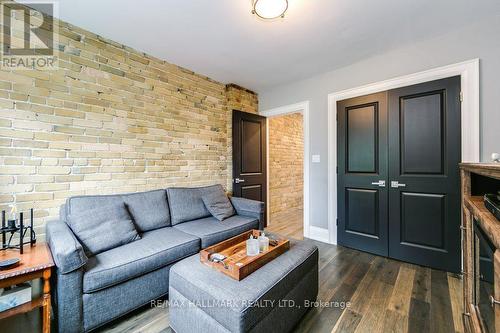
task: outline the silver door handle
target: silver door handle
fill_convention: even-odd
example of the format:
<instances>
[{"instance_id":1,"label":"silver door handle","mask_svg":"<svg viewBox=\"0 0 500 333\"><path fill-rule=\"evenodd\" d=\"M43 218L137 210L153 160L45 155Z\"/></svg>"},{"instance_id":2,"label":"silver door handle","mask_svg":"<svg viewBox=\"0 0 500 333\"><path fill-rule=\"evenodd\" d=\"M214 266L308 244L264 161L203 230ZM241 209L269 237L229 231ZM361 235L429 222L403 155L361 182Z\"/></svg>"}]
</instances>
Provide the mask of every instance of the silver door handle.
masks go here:
<instances>
[{"instance_id":1,"label":"silver door handle","mask_svg":"<svg viewBox=\"0 0 500 333\"><path fill-rule=\"evenodd\" d=\"M397 181L391 181L391 187L393 188L406 187L406 184L401 184Z\"/></svg>"},{"instance_id":2,"label":"silver door handle","mask_svg":"<svg viewBox=\"0 0 500 333\"><path fill-rule=\"evenodd\" d=\"M235 178L234 182L236 183L236 184L245 182L245 180L243 179Z\"/></svg>"},{"instance_id":3,"label":"silver door handle","mask_svg":"<svg viewBox=\"0 0 500 333\"><path fill-rule=\"evenodd\" d=\"M385 180L380 180L377 182L373 182L370 184L375 185L376 185L380 187L385 187Z\"/></svg>"}]
</instances>

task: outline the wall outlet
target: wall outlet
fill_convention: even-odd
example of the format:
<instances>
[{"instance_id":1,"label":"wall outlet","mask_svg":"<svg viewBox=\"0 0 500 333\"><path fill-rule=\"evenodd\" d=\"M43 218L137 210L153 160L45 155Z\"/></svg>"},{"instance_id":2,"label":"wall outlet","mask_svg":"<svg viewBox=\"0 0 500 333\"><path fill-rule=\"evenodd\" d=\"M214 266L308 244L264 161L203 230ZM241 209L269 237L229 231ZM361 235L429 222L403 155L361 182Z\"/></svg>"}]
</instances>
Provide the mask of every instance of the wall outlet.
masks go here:
<instances>
[{"instance_id":1,"label":"wall outlet","mask_svg":"<svg viewBox=\"0 0 500 333\"><path fill-rule=\"evenodd\" d=\"M500 154L498 153L492 153L491 158L493 162L500 162Z\"/></svg>"},{"instance_id":2,"label":"wall outlet","mask_svg":"<svg viewBox=\"0 0 500 333\"><path fill-rule=\"evenodd\" d=\"M312 163L320 163L320 155L312 155Z\"/></svg>"}]
</instances>

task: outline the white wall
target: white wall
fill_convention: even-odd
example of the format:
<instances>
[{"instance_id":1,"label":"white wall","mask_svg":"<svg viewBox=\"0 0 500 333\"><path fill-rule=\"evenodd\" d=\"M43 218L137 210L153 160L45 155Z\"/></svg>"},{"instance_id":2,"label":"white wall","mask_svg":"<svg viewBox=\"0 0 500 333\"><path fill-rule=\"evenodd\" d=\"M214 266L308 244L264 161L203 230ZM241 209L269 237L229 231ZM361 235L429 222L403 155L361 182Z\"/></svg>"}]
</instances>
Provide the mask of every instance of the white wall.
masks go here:
<instances>
[{"instance_id":1,"label":"white wall","mask_svg":"<svg viewBox=\"0 0 500 333\"><path fill-rule=\"evenodd\" d=\"M415 43L411 46L389 51L384 54L374 56L339 69L296 82L276 87L270 90L259 91L259 109L265 110L305 100L310 100L310 154L321 154L321 163L310 164L310 221L313 226L327 228L327 190L328 184L327 173L328 149L327 94L334 92L396 77L475 58L480 58L480 97L481 161L488 161L492 152L500 152L500 16L491 18L439 37Z\"/></svg>"}]
</instances>

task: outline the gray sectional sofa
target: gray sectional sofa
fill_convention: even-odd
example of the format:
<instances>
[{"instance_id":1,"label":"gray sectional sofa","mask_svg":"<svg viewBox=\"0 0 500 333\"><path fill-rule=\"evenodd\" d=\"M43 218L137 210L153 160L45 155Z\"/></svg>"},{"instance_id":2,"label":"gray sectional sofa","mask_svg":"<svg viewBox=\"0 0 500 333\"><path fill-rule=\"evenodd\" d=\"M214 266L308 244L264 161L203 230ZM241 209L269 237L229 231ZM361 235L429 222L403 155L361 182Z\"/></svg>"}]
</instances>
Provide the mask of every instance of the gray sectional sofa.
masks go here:
<instances>
[{"instance_id":1,"label":"gray sectional sofa","mask_svg":"<svg viewBox=\"0 0 500 333\"><path fill-rule=\"evenodd\" d=\"M170 267L180 260L198 252L202 249L250 229L263 229L264 203L237 197L229 198L237 214L222 221L213 218L202 201L203 196L211 192L223 190L220 185L199 188L174 188L138 193L98 196L80 196L69 198L60 211L60 220L47 223L46 236L56 265L53 300L58 330L64 333L90 331L168 293ZM112 220L123 214L122 206L127 208L137 232L118 228L106 230L99 224L91 225L100 219ZM129 237L126 243L117 245L114 234Z\"/></svg>"}]
</instances>

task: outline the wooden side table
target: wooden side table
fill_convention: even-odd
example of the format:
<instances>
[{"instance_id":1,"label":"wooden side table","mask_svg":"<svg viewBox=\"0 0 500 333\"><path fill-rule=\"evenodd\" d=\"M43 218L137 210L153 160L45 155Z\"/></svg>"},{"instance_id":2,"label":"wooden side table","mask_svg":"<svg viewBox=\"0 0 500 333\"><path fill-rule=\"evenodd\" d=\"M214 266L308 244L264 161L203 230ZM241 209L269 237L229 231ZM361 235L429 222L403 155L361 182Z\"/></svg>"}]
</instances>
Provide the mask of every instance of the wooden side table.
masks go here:
<instances>
[{"instance_id":1,"label":"wooden side table","mask_svg":"<svg viewBox=\"0 0 500 333\"><path fill-rule=\"evenodd\" d=\"M20 262L17 266L7 270L0 270L0 288L3 288L40 278L43 280L43 295L36 299L32 299L31 301L5 311L0 312L0 320L14 315L28 312L38 307L42 307L42 333L50 333L50 308L51 304L49 279L51 275L51 270L54 265L51 253L46 243L38 243L32 247L25 245L22 256L18 250L4 250L0 251L0 261L12 258L20 258Z\"/></svg>"}]
</instances>

